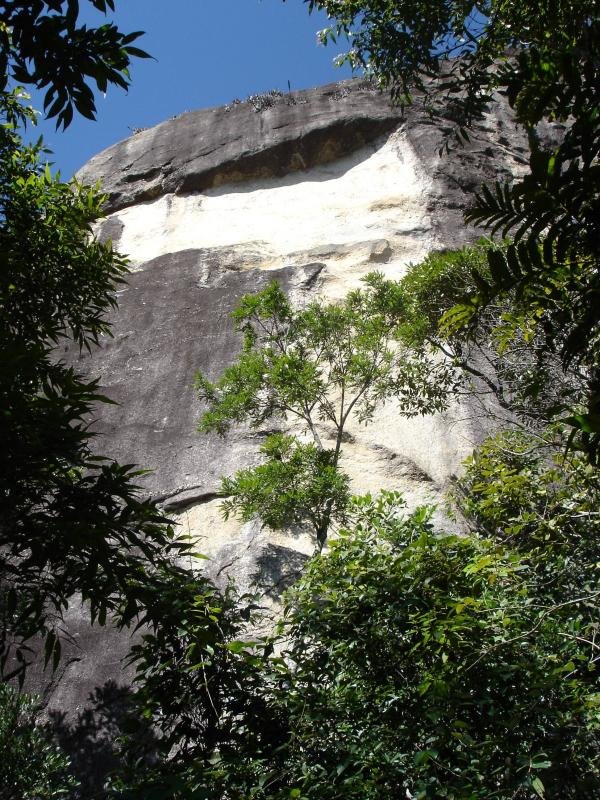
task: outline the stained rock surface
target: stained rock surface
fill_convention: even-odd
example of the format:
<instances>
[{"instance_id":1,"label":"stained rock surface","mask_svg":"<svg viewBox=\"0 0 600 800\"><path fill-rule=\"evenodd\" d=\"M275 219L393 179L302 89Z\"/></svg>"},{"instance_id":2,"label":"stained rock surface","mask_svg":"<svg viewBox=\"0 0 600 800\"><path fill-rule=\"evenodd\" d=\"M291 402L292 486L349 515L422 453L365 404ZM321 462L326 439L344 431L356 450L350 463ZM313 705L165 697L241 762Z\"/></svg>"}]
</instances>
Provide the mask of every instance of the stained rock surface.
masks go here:
<instances>
[{"instance_id":1,"label":"stained rock surface","mask_svg":"<svg viewBox=\"0 0 600 800\"><path fill-rule=\"evenodd\" d=\"M272 278L280 281L295 303L303 304L315 297L340 298L374 268L395 279L433 249L454 247L479 236L463 223L463 212L472 192L483 183L509 178L523 169L527 145L501 101L474 132L470 143L445 155L439 154L447 128L433 123L417 104L403 114L368 83L356 80L286 95L268 94L247 102L189 113L139 133L95 156L78 174L81 181L100 184L108 196L107 215L97 231L131 259L133 273L119 294L112 332L91 355L65 353L85 374L99 378L103 392L119 403L97 411L98 450L125 463L136 462L154 471L143 479L145 491L160 501L209 557L208 569L214 577L229 571L244 587L258 580L272 597L288 582L314 546L310 539L293 532L273 534L256 523L245 525L220 519L217 497L220 476L255 462L262 434L239 428L224 440L195 432L201 408L191 388L197 368L214 378L235 358L240 343L228 316L242 294L262 289ZM355 425L350 429L342 467L351 475L356 491L400 489L410 505L441 499L453 474L482 433L474 410L457 405L441 416L405 420L389 402L368 427ZM87 694L107 682L119 681L123 643L106 645L112 634L99 628L91 636L83 615L73 611L73 628L86 645L48 692L49 705L82 716Z\"/></svg>"}]
</instances>

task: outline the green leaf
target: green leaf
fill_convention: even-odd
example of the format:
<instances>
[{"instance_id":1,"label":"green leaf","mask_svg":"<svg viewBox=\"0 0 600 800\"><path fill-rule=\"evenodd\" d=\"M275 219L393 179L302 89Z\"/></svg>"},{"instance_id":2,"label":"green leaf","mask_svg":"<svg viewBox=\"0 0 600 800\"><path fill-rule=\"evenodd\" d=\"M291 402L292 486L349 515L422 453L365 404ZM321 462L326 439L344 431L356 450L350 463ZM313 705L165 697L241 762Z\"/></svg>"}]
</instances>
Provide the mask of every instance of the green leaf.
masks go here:
<instances>
[{"instance_id":1,"label":"green leaf","mask_svg":"<svg viewBox=\"0 0 600 800\"><path fill-rule=\"evenodd\" d=\"M544 785L540 779L540 778L536 776L532 779L531 784L532 787L536 793L540 798L545 798L545 789Z\"/></svg>"},{"instance_id":2,"label":"green leaf","mask_svg":"<svg viewBox=\"0 0 600 800\"><path fill-rule=\"evenodd\" d=\"M560 420L563 424L571 426L587 433L600 433L600 414L575 414Z\"/></svg>"}]
</instances>

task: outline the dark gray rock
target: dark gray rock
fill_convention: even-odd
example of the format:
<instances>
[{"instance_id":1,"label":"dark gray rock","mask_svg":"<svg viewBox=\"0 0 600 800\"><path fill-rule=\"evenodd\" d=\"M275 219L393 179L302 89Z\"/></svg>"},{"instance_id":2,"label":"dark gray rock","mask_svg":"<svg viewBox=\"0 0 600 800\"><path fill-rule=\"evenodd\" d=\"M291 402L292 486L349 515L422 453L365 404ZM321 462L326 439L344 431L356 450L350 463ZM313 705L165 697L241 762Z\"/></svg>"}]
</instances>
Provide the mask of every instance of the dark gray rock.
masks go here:
<instances>
[{"instance_id":1,"label":"dark gray rock","mask_svg":"<svg viewBox=\"0 0 600 800\"><path fill-rule=\"evenodd\" d=\"M79 171L78 178L87 184L99 180L108 196L107 210L112 211L171 192L183 194L250 179L282 176L335 160L356 150L397 125L403 115L398 108L391 108L388 99L362 80L344 83L344 91L336 84L274 98L272 103L257 111L257 103L248 102L187 113L130 137L95 156Z\"/></svg>"},{"instance_id":2,"label":"dark gray rock","mask_svg":"<svg viewBox=\"0 0 600 800\"><path fill-rule=\"evenodd\" d=\"M448 248L459 247L474 240L483 232L464 225L464 212L482 186L497 181L510 181L518 170L527 164L527 141L523 131L516 127L507 103L499 98L486 120L474 126L469 142L453 146L449 153L440 152L450 131L450 122L447 126L428 119L422 114L412 114L405 122L407 137L428 174L433 178L433 185L428 198L427 209L430 214L436 238Z\"/></svg>"},{"instance_id":3,"label":"dark gray rock","mask_svg":"<svg viewBox=\"0 0 600 800\"><path fill-rule=\"evenodd\" d=\"M130 137L95 156L79 171L78 178L87 183L100 182L109 199L105 210L110 212L169 193L185 194L256 178L269 178L304 171L347 155L401 125L405 129L426 173L434 178L434 188L428 204L439 234L448 238L447 247L473 237L473 231L465 233L461 223L466 201L484 182L510 178L516 165L526 163L526 137L515 125L506 102L499 98L487 120L475 127L469 143L454 148L450 155L440 157L439 152L453 123L443 119L432 120L418 101L404 112L391 105L389 95L378 91L368 81L352 80L273 98L271 104L258 111L252 101L187 113Z\"/></svg>"},{"instance_id":4,"label":"dark gray rock","mask_svg":"<svg viewBox=\"0 0 600 800\"><path fill-rule=\"evenodd\" d=\"M221 476L251 462L263 433L239 432L226 439L198 434L195 427L202 409L192 386L195 370L200 369L215 379L239 349L240 339L229 316L242 294L263 289L270 280L277 280L287 291L309 292L323 267L317 262L298 269L279 269L268 273L245 269L245 261L232 249L216 250L187 250L157 258L130 275L126 286L119 292L119 306L112 320L113 337L105 337L92 353L81 353L70 347L61 356L88 376L100 377L101 391L118 404L100 406L94 428L96 434L95 451L125 463L133 461L153 470L142 479L145 493L160 501L167 513L177 513L188 506L215 498ZM114 741L123 717L126 697L131 691L132 670L124 665L131 643L130 632L90 626L88 610L75 600L66 614L65 627L71 640L64 643L64 657L56 675L42 668L40 660L29 671L25 689L42 695L45 712L72 757L85 791L98 791L108 770L114 766ZM255 568L267 584L283 587L289 570L271 560ZM222 584L227 582L219 567L240 557L225 542L217 560L209 565L208 574ZM252 553L245 553L243 564L254 570ZM250 529L247 541L252 542L257 532ZM301 563L302 557L297 554L293 563Z\"/></svg>"},{"instance_id":5,"label":"dark gray rock","mask_svg":"<svg viewBox=\"0 0 600 800\"><path fill-rule=\"evenodd\" d=\"M220 483L220 477L246 465L252 457L249 431L233 432L226 440L216 435L199 435L196 429L201 409L192 385L195 372L199 369L211 379L216 379L234 357L240 346L240 337L234 330L230 314L243 294L259 291L275 279L287 290L309 291L323 267L317 263L300 268L265 271L232 269L240 257L225 247L220 250L189 250L158 257L130 275L126 287L119 292L119 306L112 319L112 338L104 337L98 350L76 354L71 351L65 354L82 372L100 379L101 391L117 404L101 406L94 430L97 434L96 449L125 464L134 461L153 471L144 480L145 490L172 511L215 495ZM260 435L254 435L258 447Z\"/></svg>"},{"instance_id":6,"label":"dark gray rock","mask_svg":"<svg viewBox=\"0 0 600 800\"><path fill-rule=\"evenodd\" d=\"M187 113L130 137L95 156L78 173L79 180L91 184L99 180L108 197L107 213L170 193L186 194L257 178L268 178L296 173L301 181L303 171L352 153L387 132L402 127L418 157L424 172L434 180L428 203L436 237L447 247L461 246L482 233L464 226L463 215L466 207L482 184L509 179L527 163L527 142L523 131L517 128L507 102L499 96L486 119L473 127L469 142L441 155L440 151L455 122L441 118L431 119L418 100L404 112L391 105L389 94L379 92L369 81L352 80L287 95L269 97L267 106L252 101ZM119 232L103 228L102 235L117 240Z\"/></svg>"}]
</instances>

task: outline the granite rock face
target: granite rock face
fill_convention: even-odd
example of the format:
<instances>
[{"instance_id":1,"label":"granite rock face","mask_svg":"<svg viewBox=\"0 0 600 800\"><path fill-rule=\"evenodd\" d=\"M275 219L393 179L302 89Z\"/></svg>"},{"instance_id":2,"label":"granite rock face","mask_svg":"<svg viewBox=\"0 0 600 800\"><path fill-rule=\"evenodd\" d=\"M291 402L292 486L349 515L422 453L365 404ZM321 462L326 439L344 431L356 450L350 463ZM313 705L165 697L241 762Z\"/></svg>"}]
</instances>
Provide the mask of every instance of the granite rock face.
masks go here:
<instances>
[{"instance_id":1,"label":"granite rock face","mask_svg":"<svg viewBox=\"0 0 600 800\"><path fill-rule=\"evenodd\" d=\"M100 176L108 180L102 185L109 194L109 209L115 210L171 193L184 195L250 179L266 179L283 176L335 160L356 150L376 136L394 128L401 116L399 110L390 110L371 89L353 93L333 85L318 90L281 96L265 94L261 100L188 113L144 131L94 157L79 173L84 183Z\"/></svg>"},{"instance_id":2,"label":"granite rock face","mask_svg":"<svg viewBox=\"0 0 600 800\"><path fill-rule=\"evenodd\" d=\"M112 332L91 355L64 354L87 374L99 378L102 390L119 404L100 408L96 423L98 450L125 463L136 462L154 471L144 479L145 492L159 500L210 558L207 568L215 578L227 570L244 586L258 580L274 598L314 547L309 538L292 531L274 534L253 523L222 522L217 496L220 476L255 462L262 434L240 428L225 440L195 432L201 409L192 387L197 368L215 378L235 357L240 343L228 316L239 297L277 278L299 305L315 297L340 298L374 268L395 279L433 249L449 248L477 238L477 232L464 226L463 213L472 193L480 184L519 174L526 160L526 141L514 125L506 107L499 102L464 148L439 156L445 131L415 105L404 116L368 83L351 81L287 95L267 94L244 103L189 113L137 134L94 157L79 173L80 181L100 184L108 195L107 216L97 231L131 258L133 273L120 294ZM405 420L389 402L369 425L350 428L343 463L357 491L399 489L411 504L440 499L465 455L482 435L476 415L461 405L435 417ZM72 623L86 641L79 658L49 690L49 707L82 714L86 692L119 677L123 642L107 645L108 631L89 632L81 614Z\"/></svg>"},{"instance_id":3,"label":"granite rock face","mask_svg":"<svg viewBox=\"0 0 600 800\"><path fill-rule=\"evenodd\" d=\"M79 172L78 178L87 184L99 180L108 197L107 211L111 213L159 198L199 195L227 186L226 191L246 191L249 181L271 182L275 179L289 177L301 183L328 178L310 176L313 168L341 161L356 153L358 161L365 160L364 148L392 131L398 131L426 174L429 186L426 206L429 213L441 212L443 219L434 219L433 228L443 236L460 237L466 194L479 187L482 182L510 176L526 161L526 139L517 131L506 104L498 103L487 119L476 130L471 143L441 159L438 152L448 129L430 120L417 103L403 114L368 82L354 80L285 95L265 94L243 103L182 114L151 129L144 130L93 157ZM109 233L119 233L114 220Z\"/></svg>"},{"instance_id":4,"label":"granite rock face","mask_svg":"<svg viewBox=\"0 0 600 800\"><path fill-rule=\"evenodd\" d=\"M241 429L224 439L199 435L194 428L201 409L191 388L196 368L215 378L235 356L239 344L228 316L239 297L277 279L300 305L317 296L336 300L375 268L394 278L433 249L452 247L477 237L477 231L464 227L463 214L472 192L483 183L511 177L523 169L527 145L504 104L498 103L465 147L440 156L445 128L432 122L417 103L403 114L367 82L355 80L286 95L270 93L228 106L189 113L139 133L95 156L78 174L81 181L100 184L108 196L107 215L98 232L130 257L133 269L128 285L119 293L119 308L113 319L114 338L103 341L100 350L80 358L80 368L100 379L104 391L120 405L101 409L97 425L104 451L121 460L140 463L153 470L144 483L149 493L177 514L212 554L231 545L233 531L220 524L214 508L220 477L254 461L261 436ZM391 402L368 427L351 428L345 466L358 489L400 488L411 502L438 497L480 433L461 407L435 418L401 420ZM212 523L203 526L202 514L209 514Z\"/></svg>"}]
</instances>

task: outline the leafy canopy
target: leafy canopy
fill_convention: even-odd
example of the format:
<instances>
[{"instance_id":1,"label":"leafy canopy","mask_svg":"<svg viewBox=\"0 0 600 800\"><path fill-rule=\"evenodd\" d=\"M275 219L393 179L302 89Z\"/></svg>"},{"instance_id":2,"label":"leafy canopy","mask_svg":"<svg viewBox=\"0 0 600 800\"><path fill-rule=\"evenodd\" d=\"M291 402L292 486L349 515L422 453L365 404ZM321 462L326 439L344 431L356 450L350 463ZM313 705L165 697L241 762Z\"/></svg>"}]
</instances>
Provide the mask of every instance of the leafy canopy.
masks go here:
<instances>
[{"instance_id":1,"label":"leafy canopy","mask_svg":"<svg viewBox=\"0 0 600 800\"><path fill-rule=\"evenodd\" d=\"M7 0L0 5L0 92L6 92L10 81L46 90L43 107L48 117L57 117L57 127L66 128L72 122L74 110L88 118L95 119L96 111L92 81L100 92L105 92L110 84L127 89L129 82L129 68L131 57L147 58L148 54L132 44L142 35L140 31L124 35L113 23L105 23L97 27L89 27L79 21L80 5L78 0ZM115 10L114 0L87 0L93 8L104 14Z\"/></svg>"},{"instance_id":2,"label":"leafy canopy","mask_svg":"<svg viewBox=\"0 0 600 800\"><path fill-rule=\"evenodd\" d=\"M477 316L477 323L467 331L439 323L466 294L477 292L480 286L491 280L490 259L505 257L512 247L509 243L482 239L475 245L456 251L433 252L419 264L411 265L401 281L380 281L381 301L396 309L399 336L407 346L423 347L427 345L447 358L457 372L457 392L478 403L481 414L489 417L493 424L522 425L543 432L549 420L560 420L575 407L583 408L592 389L594 374L573 364L565 366L558 352L567 335L560 323L562 312L558 304L533 318L518 307L518 294L514 288L504 296L491 299ZM554 347L548 347L548 331L554 331ZM565 291L562 305L567 308L569 297Z\"/></svg>"},{"instance_id":3,"label":"leafy canopy","mask_svg":"<svg viewBox=\"0 0 600 800\"><path fill-rule=\"evenodd\" d=\"M326 12L332 23L320 33L322 43L335 42L338 37L348 37L350 48L341 58L355 67L363 68L376 79L382 88L391 90L394 99L404 106L419 97L432 113L442 113L456 120L461 135L468 139L468 127L484 113L495 91L506 89L520 121L535 124L545 117L566 118L575 101L570 89L579 86L578 102L583 99L595 70L591 48L597 25L597 3L583 0L547 0L541 3L525 2L517 4L496 0L463 3L458 0L436 0L426 3L416 0L305 0L310 10L318 9ZM584 70L573 70L577 56L586 60Z\"/></svg>"},{"instance_id":4,"label":"leafy canopy","mask_svg":"<svg viewBox=\"0 0 600 800\"><path fill-rule=\"evenodd\" d=\"M597 471L579 454L564 455L564 442L555 431L547 431L546 440L521 431L506 430L485 441L466 463L466 471L457 484L458 503L469 524L483 535L494 536L529 558L539 586L549 601L558 602L582 594L594 595L599 589L598 543L600 532L600 521L597 511L600 498L600 478ZM596 601L590 603L587 613L595 614Z\"/></svg>"},{"instance_id":5,"label":"leafy canopy","mask_svg":"<svg viewBox=\"0 0 600 800\"><path fill-rule=\"evenodd\" d=\"M78 783L70 772L70 761L54 743L48 733L35 721L35 715L40 709L34 697L19 694L6 684L0 682L0 783L2 800L55 800L72 797Z\"/></svg>"},{"instance_id":6,"label":"leafy canopy","mask_svg":"<svg viewBox=\"0 0 600 800\"><path fill-rule=\"evenodd\" d=\"M244 522L260 517L263 522L272 529L280 529L290 526L301 526L308 523L314 532L318 543L322 544L328 528L333 521L343 521L350 496L347 476L333 464L334 451L320 449L313 443L301 443L294 437L282 434L268 436L259 450L265 458L265 462L256 467L238 471L233 478L223 477L222 482L222 492L225 496L221 509L226 519L232 514L238 514Z\"/></svg>"},{"instance_id":7,"label":"leafy canopy","mask_svg":"<svg viewBox=\"0 0 600 800\"><path fill-rule=\"evenodd\" d=\"M75 110L93 118L94 104L89 78L103 91L112 83L126 87L130 57L146 55L131 44L140 34L124 35L112 23L89 29L79 22L79 5L75 0L11 1L0 4L0 263L0 437L3 443L0 458L0 672L4 680L17 675L22 682L26 667L41 645L45 661L56 667L61 655L62 617L70 602L87 602L91 621L103 624L112 613L119 625L128 625L136 618L155 625L153 593L165 577L182 574L170 561L185 548L173 538L173 530L152 503L141 499L135 482L140 473L131 465L121 465L92 453L90 421L95 403L107 401L98 393L98 382L81 379L72 367L60 360L57 345L70 342L89 350L111 329L105 317L115 305L115 291L126 279L126 260L92 236L91 224L101 215L103 197L94 189L62 182L41 164L42 144L24 146L18 131L36 116L23 102L29 98L21 88L8 91L14 80L46 89L45 110L66 128ZM98 11L114 10L113 0L90 0Z\"/></svg>"},{"instance_id":8,"label":"leafy canopy","mask_svg":"<svg viewBox=\"0 0 600 800\"><path fill-rule=\"evenodd\" d=\"M25 147L15 132L4 127L0 132L0 257L3 263L0 284L0 402L0 434L3 444L0 455L0 666L3 673L24 675L31 637L41 634L45 639L46 660L56 664L60 656L61 616L76 593L89 603L91 619L104 623L109 613L116 613L122 624L128 624L143 608L142 596L154 570L166 565L170 553L181 552L168 523L150 502L139 498L135 482L138 471L93 454L89 418L96 402L101 401L97 381L82 380L71 367L57 358L55 345L69 340L89 349L109 328L104 315L115 305L114 293L126 274L126 260L114 253L110 243L99 243L91 234L90 224L101 212L102 196L75 183L66 185L40 165L40 145Z\"/></svg>"},{"instance_id":9,"label":"leafy canopy","mask_svg":"<svg viewBox=\"0 0 600 800\"><path fill-rule=\"evenodd\" d=\"M254 624L258 607L253 596L238 596L231 584L221 593L208 581L188 573L183 577L165 581L161 591L152 595L159 605L159 624L132 647L131 660L136 666L135 688L130 725L121 741L121 769L111 778L109 796L126 800L137 800L142 797L154 800L218 800L223 797L220 782L213 773L218 754L233 760L251 735L253 752L258 753L263 745L270 749L280 734L274 725L253 724L264 719L265 699L263 695L264 677L261 670L263 643L248 639L248 628Z\"/></svg>"},{"instance_id":10,"label":"leafy canopy","mask_svg":"<svg viewBox=\"0 0 600 800\"><path fill-rule=\"evenodd\" d=\"M331 543L329 554L313 560L289 597L282 633L287 645L272 699L279 714L289 714L289 739L275 761L278 784L257 796L282 798L295 789L305 798L369 798L410 797L489 798L579 797L598 786L597 731L598 718L596 652L586 643L594 624L595 593L580 587L577 594L564 594L560 603L550 600L532 568L541 566L494 539L449 535L433 530L423 509L408 517L398 515L398 497L386 495L378 499L364 498L356 503L354 525Z\"/></svg>"},{"instance_id":11,"label":"leafy canopy","mask_svg":"<svg viewBox=\"0 0 600 800\"><path fill-rule=\"evenodd\" d=\"M68 761L34 723L35 702L10 690L7 681L16 676L22 682L30 660L41 657L56 669L61 657L61 642L67 634L62 618L71 603L84 604L92 623L143 626L147 648L166 646L173 660L180 622L186 613L195 614L197 636L207 648L227 635L216 616L221 596L208 581L177 565L179 555L192 556L188 547L175 540L170 523L149 500L142 499L135 480L142 472L93 453L90 422L96 403L109 401L99 394L98 381L83 379L61 356L59 346L92 350L101 335L111 335L106 315L116 306L115 294L127 275L127 261L93 236L92 224L101 214L104 197L95 189L62 181L41 163L42 145L26 146L17 132L36 115L22 104L27 97L21 88L7 91L11 79L47 88L46 111L66 128L75 110L93 117L93 97L87 77L103 91L110 82L126 87L129 57L145 55L130 45L139 34L123 35L112 24L89 30L78 23L78 2L8 2L0 4L0 42L3 73L0 91L0 479L0 795L12 799L73 797L77 784L68 773ZM131 653L142 674L151 658L141 646ZM101 12L114 8L112 0L92 0Z\"/></svg>"},{"instance_id":12,"label":"leafy canopy","mask_svg":"<svg viewBox=\"0 0 600 800\"><path fill-rule=\"evenodd\" d=\"M173 732L152 768L138 769L136 788L155 798L190 798L250 797L256 800L340 800L386 800L390 798L515 799L594 797L600 783L597 617L598 579L598 539L588 527L588 547L571 549L578 584L561 578L569 551L559 530L527 509L541 509L561 477L547 475L544 463L520 473L523 497L529 490L532 500L514 496L514 505L495 513L490 537L475 530L491 492L502 493L508 462L491 443L485 468L473 463L466 480L479 487L480 509L471 519L475 532L460 536L433 529L429 507L405 514L401 498L393 493L355 498L348 509L348 524L331 543L326 554L314 556L286 598L283 618L272 641L229 641L215 651L201 644L176 649L177 671L165 653L165 672L155 672L151 720ZM209 749L203 748L206 689L200 670L220 662L227 688L214 685L215 721ZM586 518L578 513L594 500L596 487L581 481L577 468L557 491L559 495L579 479L579 493L570 512L571 522L585 535ZM509 526L519 509L534 538L512 536ZM182 643L193 641L194 617L184 617ZM196 734L189 738L188 720L194 720ZM172 677L177 693L169 701ZM538 546L551 535L550 547Z\"/></svg>"}]
</instances>

